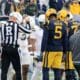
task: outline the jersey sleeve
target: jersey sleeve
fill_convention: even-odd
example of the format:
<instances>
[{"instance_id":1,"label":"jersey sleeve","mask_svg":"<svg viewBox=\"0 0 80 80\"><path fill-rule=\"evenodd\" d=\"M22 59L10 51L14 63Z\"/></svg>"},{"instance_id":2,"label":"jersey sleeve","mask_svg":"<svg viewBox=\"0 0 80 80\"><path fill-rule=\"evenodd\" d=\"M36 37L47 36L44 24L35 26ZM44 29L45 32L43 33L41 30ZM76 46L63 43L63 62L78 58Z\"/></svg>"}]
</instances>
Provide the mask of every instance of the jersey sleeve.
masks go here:
<instances>
[{"instance_id":1,"label":"jersey sleeve","mask_svg":"<svg viewBox=\"0 0 80 80\"><path fill-rule=\"evenodd\" d=\"M46 49L48 38L48 30L49 29L45 28L43 30L43 36L41 46L41 52L44 52Z\"/></svg>"},{"instance_id":2,"label":"jersey sleeve","mask_svg":"<svg viewBox=\"0 0 80 80\"><path fill-rule=\"evenodd\" d=\"M66 53L68 48L68 38L67 33L67 29L65 25L61 26L63 27L63 35L62 40L63 48L63 52Z\"/></svg>"},{"instance_id":3,"label":"jersey sleeve","mask_svg":"<svg viewBox=\"0 0 80 80\"><path fill-rule=\"evenodd\" d=\"M21 30L26 33L31 33L32 32L31 27L28 23L26 26L26 28L21 25L18 26L20 30Z\"/></svg>"}]
</instances>

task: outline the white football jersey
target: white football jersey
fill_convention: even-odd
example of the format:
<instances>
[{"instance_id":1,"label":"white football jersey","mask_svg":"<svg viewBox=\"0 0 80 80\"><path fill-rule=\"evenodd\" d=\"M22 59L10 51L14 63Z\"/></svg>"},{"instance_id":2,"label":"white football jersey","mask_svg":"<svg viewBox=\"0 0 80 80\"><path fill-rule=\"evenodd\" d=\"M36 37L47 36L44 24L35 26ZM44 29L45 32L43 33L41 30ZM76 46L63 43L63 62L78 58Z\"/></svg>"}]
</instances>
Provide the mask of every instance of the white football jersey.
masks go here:
<instances>
[{"instance_id":1,"label":"white football jersey","mask_svg":"<svg viewBox=\"0 0 80 80\"><path fill-rule=\"evenodd\" d=\"M36 30L34 34L36 38L36 42L35 47L36 45L36 50L35 55L38 55L36 56L40 55L41 47L42 39L43 35L43 31L40 27L40 29Z\"/></svg>"},{"instance_id":2,"label":"white football jersey","mask_svg":"<svg viewBox=\"0 0 80 80\"><path fill-rule=\"evenodd\" d=\"M20 46L20 48L25 49L27 52L28 50L28 45L27 34L26 34L22 32L22 34L20 31L19 36L18 43Z\"/></svg>"}]
</instances>

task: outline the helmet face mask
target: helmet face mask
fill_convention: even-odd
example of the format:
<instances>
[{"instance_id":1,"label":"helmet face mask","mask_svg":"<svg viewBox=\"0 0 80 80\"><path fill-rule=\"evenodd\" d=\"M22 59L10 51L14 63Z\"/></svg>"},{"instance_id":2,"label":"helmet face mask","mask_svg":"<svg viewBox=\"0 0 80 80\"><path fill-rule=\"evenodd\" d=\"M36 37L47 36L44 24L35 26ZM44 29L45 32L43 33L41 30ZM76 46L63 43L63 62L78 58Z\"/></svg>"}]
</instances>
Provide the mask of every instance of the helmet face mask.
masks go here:
<instances>
[{"instance_id":1,"label":"helmet face mask","mask_svg":"<svg viewBox=\"0 0 80 80\"><path fill-rule=\"evenodd\" d=\"M44 23L43 22L39 22L40 28L43 28L44 27Z\"/></svg>"},{"instance_id":2,"label":"helmet face mask","mask_svg":"<svg viewBox=\"0 0 80 80\"><path fill-rule=\"evenodd\" d=\"M55 14L51 14L48 19L51 20L51 19L55 20L57 17L57 15Z\"/></svg>"}]
</instances>

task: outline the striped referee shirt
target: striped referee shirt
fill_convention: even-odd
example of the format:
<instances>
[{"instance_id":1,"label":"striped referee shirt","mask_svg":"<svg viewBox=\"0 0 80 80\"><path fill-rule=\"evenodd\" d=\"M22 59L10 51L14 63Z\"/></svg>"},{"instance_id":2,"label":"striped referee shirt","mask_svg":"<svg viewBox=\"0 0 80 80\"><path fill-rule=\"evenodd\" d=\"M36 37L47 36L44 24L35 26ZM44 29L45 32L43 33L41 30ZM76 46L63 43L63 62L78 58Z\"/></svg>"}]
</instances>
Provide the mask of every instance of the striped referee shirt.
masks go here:
<instances>
[{"instance_id":1,"label":"striped referee shirt","mask_svg":"<svg viewBox=\"0 0 80 80\"><path fill-rule=\"evenodd\" d=\"M27 28L25 28L22 26L18 24L11 21L9 21L5 24L2 24L0 29L1 33L1 41L2 45L14 45L12 46L17 45L18 45L18 41L17 43L18 40L19 30L23 30L22 31L29 34L30 32L31 34L31 28L29 24L27 24Z\"/></svg>"}]
</instances>

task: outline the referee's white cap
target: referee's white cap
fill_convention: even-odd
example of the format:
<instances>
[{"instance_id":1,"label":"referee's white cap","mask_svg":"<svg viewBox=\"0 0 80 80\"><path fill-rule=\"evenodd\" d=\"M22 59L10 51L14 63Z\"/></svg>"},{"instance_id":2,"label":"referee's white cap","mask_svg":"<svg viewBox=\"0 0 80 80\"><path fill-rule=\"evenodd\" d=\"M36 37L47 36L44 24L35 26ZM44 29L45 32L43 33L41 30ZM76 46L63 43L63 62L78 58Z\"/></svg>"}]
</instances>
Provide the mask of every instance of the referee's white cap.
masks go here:
<instances>
[{"instance_id":1,"label":"referee's white cap","mask_svg":"<svg viewBox=\"0 0 80 80\"><path fill-rule=\"evenodd\" d=\"M12 16L16 18L18 23L21 23L23 18L22 19L22 15L18 12L12 12L12 14L11 12L9 16Z\"/></svg>"}]
</instances>

